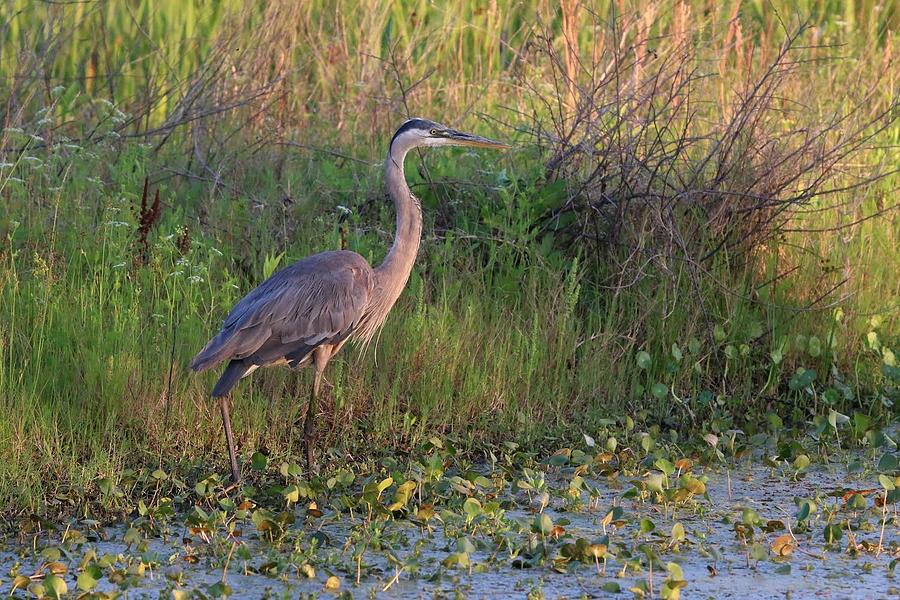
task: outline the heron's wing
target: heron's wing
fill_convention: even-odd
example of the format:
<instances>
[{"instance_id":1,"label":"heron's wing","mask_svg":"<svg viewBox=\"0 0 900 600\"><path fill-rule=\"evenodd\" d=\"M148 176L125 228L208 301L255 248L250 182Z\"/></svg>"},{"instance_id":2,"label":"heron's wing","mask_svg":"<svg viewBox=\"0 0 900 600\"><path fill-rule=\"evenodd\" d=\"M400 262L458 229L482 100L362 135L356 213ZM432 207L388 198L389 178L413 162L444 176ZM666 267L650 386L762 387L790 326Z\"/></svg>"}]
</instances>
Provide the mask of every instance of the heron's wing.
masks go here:
<instances>
[{"instance_id":1,"label":"heron's wing","mask_svg":"<svg viewBox=\"0 0 900 600\"><path fill-rule=\"evenodd\" d=\"M221 330L192 361L191 368L198 371L206 370L225 360L250 359L253 364L266 364L289 356L297 360L320 344L339 342L353 332L363 315L374 285L373 270L362 257L353 252L339 251L317 254L297 262L270 277L237 303L227 316Z\"/></svg>"}]
</instances>

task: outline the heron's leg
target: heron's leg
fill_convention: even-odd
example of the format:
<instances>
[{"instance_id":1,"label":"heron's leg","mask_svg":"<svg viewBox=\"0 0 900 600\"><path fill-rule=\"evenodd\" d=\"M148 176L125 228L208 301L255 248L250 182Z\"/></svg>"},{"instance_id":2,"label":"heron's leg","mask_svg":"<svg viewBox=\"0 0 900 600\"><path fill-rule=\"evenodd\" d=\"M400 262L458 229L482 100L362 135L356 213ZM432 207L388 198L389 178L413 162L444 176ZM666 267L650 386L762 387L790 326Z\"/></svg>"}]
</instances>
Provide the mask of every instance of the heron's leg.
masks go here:
<instances>
[{"instance_id":1,"label":"heron's leg","mask_svg":"<svg viewBox=\"0 0 900 600\"><path fill-rule=\"evenodd\" d=\"M225 432L226 441L230 459L232 479L234 483L240 483L240 473L236 457L231 426L229 410L229 394L219 397L220 408Z\"/></svg>"},{"instance_id":2,"label":"heron's leg","mask_svg":"<svg viewBox=\"0 0 900 600\"><path fill-rule=\"evenodd\" d=\"M314 382L305 420L304 428L304 432L307 460L307 466L310 471L317 471L317 467L315 463L315 419L323 372L316 366L314 373Z\"/></svg>"}]
</instances>

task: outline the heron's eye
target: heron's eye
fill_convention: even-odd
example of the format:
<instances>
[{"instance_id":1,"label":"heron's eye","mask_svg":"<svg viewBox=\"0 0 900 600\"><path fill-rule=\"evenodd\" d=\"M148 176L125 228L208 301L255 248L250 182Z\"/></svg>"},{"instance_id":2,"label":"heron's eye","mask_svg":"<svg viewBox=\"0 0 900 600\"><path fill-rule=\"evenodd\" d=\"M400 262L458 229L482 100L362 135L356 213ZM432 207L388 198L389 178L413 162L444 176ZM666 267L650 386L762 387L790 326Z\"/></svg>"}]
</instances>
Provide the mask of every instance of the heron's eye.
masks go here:
<instances>
[{"instance_id":1,"label":"heron's eye","mask_svg":"<svg viewBox=\"0 0 900 600\"><path fill-rule=\"evenodd\" d=\"M438 132L437 131L436 129L431 129L430 131L430 135L435 136L436 136Z\"/></svg>"}]
</instances>

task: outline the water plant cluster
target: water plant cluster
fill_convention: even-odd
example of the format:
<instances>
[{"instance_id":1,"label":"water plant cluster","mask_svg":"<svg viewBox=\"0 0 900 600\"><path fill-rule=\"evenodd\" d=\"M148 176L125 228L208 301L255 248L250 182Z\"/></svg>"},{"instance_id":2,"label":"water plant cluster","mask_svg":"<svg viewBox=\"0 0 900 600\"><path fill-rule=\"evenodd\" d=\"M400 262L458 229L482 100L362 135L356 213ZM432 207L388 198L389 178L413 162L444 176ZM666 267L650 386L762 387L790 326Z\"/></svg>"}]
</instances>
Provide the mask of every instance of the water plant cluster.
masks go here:
<instances>
[{"instance_id":1,"label":"water plant cluster","mask_svg":"<svg viewBox=\"0 0 900 600\"><path fill-rule=\"evenodd\" d=\"M404 456L387 455L311 477L289 456L253 454L245 483L238 487L199 465L184 477L161 468L124 471L93 482L88 504L60 494L56 503L85 506L83 514L58 521L49 515L21 514L3 532L18 550L0 553L5 578L14 597L117 597L159 593L177 598L218 598L251 593L271 598L307 595L354 597L427 590L437 596L512 594L541 599L545 592L585 598L598 593L679 599L682 589L694 594L751 593L780 598L785 593L888 593L900 554L896 443L889 433L871 429L855 441L870 440L865 449L833 457L820 437L783 431L775 424L750 440L734 431L720 437L710 434L697 445L677 444L655 431L636 431L623 421L586 434L579 443L542 456L509 441L488 452L488 460L474 460L451 439L434 436ZM786 433L798 452L793 459L779 458L773 451ZM792 571L818 580L796 585ZM103 526L114 514L122 525ZM757 590L761 575L769 582Z\"/></svg>"}]
</instances>

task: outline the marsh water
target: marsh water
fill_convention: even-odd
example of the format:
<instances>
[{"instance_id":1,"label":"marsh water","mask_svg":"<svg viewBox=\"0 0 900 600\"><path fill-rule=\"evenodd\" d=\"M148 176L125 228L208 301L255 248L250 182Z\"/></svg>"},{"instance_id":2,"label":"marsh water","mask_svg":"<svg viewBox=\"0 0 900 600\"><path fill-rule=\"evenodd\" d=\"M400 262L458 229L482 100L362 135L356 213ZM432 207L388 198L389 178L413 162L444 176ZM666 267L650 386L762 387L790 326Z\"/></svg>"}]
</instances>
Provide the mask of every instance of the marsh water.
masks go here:
<instances>
[{"instance_id":1,"label":"marsh water","mask_svg":"<svg viewBox=\"0 0 900 600\"><path fill-rule=\"evenodd\" d=\"M600 562L525 561L521 548L541 507L526 494L481 532L471 529L461 547L459 530L436 521L427 528L410 520L388 518L368 539L369 550L355 555L351 531L366 515L324 512L316 518L307 518L305 506L294 509L299 517L281 541L273 544L248 524L234 536L214 535L175 519L159 536L148 536L139 543L126 543L128 526L101 527L72 522L86 535L82 543L65 545L66 527L32 536L11 536L0 556L3 595L11 590L14 575L40 574L52 559L72 596L78 593L76 577L86 561L105 557L105 571L94 590L129 598L174 597L294 598L307 594L420 598L443 597L502 598L660 597L668 563L678 563L683 573L682 598L880 598L900 596L892 571L900 543L894 506L884 512L873 503L875 492L868 497L867 519L847 518L846 491L869 487L842 465L813 467L800 480L761 466L706 471L706 495L688 510L622 498L630 482L621 478L591 481L602 494L589 505L571 511L557 496L543 509L553 523L565 523L554 544L561 545L565 539L598 539L606 528L611 540L638 540L653 545L657 560L639 569L613 551L602 568ZM778 536L789 534L798 508L794 498L816 498L820 522L844 523L840 541L825 545L820 525L795 533L790 556L777 556L771 545ZM749 540L735 534L746 508L755 511L763 521L781 520L789 529L767 532L757 527ZM620 505L627 517L612 523L602 521L610 506ZM684 527L684 540L676 544L666 538L676 521ZM469 564L447 565L447 558L465 549ZM753 556L752 542L766 549L765 557ZM640 531L644 517L653 522L654 531ZM60 548L59 557L45 548ZM643 591L629 591L640 584ZM15 594L32 596L20 589Z\"/></svg>"}]
</instances>

